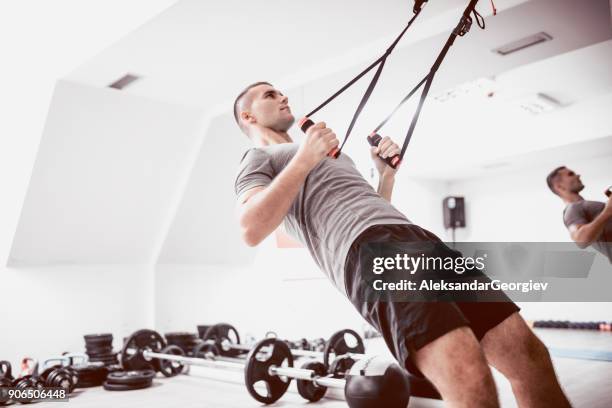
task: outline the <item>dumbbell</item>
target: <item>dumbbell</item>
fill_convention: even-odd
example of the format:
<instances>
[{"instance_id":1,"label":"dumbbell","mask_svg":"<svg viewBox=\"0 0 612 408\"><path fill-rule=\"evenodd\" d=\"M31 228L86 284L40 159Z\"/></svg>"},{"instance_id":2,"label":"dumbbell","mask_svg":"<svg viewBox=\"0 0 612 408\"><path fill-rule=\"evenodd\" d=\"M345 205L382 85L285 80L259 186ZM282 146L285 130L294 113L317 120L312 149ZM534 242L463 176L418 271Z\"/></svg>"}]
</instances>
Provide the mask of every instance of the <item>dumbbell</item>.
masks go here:
<instances>
[{"instance_id":1,"label":"dumbbell","mask_svg":"<svg viewBox=\"0 0 612 408\"><path fill-rule=\"evenodd\" d=\"M180 348L176 347L174 352L169 352L161 335L155 331L144 329L136 332L127 339L121 353L121 360L125 369L133 369L137 367L160 367L163 373L164 368L177 373L181 371L183 366L190 365L244 372L246 389L256 400L268 404L273 403L282 397L289 387L291 379L298 379L298 390L302 396L312 401L322 398L328 388L344 389L349 406L359 408L370 398L382 398L380 406L406 408L409 396L409 383L405 372L395 363L387 364L386 369L381 371L380 364L376 364L373 358L360 360L361 366L355 365L346 379L333 378L325 376L325 368L322 363L308 362L303 366L308 368L294 368L292 352L284 341L273 338L268 338L261 341L252 348L245 360L227 357L220 362L212 351L208 353L208 358L186 357ZM262 382L267 383L266 395L259 394L256 384ZM375 367L377 375L366 375ZM211 350L216 346L210 344Z\"/></svg>"},{"instance_id":2,"label":"dumbbell","mask_svg":"<svg viewBox=\"0 0 612 408\"><path fill-rule=\"evenodd\" d=\"M12 374L12 367L9 361L0 361L0 388L9 388L13 386L14 378ZM0 406L6 405L10 403L9 399L3 395L0 395Z\"/></svg>"}]
</instances>

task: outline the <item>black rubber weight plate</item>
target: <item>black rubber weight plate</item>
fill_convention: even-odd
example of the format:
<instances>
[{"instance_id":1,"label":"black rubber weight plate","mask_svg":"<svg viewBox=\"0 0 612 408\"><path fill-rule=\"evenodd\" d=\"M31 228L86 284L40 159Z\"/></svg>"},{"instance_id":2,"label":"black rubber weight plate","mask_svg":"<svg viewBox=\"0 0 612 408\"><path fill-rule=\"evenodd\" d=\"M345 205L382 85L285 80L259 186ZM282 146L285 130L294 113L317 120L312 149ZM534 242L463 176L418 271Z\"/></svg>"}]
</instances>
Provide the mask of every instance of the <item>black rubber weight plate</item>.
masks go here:
<instances>
[{"instance_id":1,"label":"black rubber weight plate","mask_svg":"<svg viewBox=\"0 0 612 408\"><path fill-rule=\"evenodd\" d=\"M166 346L166 343L159 333L148 329L144 329L136 332L127 338L121 353L121 359L123 367L129 370L142 370L151 369L155 367L154 363L146 360L143 355L144 350L149 350L158 352ZM129 353L130 349L134 354Z\"/></svg>"},{"instance_id":2,"label":"black rubber weight plate","mask_svg":"<svg viewBox=\"0 0 612 408\"><path fill-rule=\"evenodd\" d=\"M87 341L88 340L110 339L112 340L113 339L113 335L110 333L101 333L99 334L90 334L84 335L84 339Z\"/></svg>"},{"instance_id":3,"label":"black rubber weight plate","mask_svg":"<svg viewBox=\"0 0 612 408\"><path fill-rule=\"evenodd\" d=\"M311 402L316 402L323 398L326 393L327 388L318 386L312 381L308 380L297 380L297 386L298 392L302 397ZM322 377L326 375L326 370L324 364L320 362L316 361L308 361L301 367L304 369L313 370L318 377Z\"/></svg>"},{"instance_id":4,"label":"black rubber weight plate","mask_svg":"<svg viewBox=\"0 0 612 408\"><path fill-rule=\"evenodd\" d=\"M365 349L363 341L360 335L353 330L349 329L345 329L337 332L328 340L324 349L323 362L327 369L330 365L330 354L334 353L336 358L347 353L360 354L365 354ZM352 346L349 346L345 339L345 335L351 337L356 344Z\"/></svg>"},{"instance_id":5,"label":"black rubber weight plate","mask_svg":"<svg viewBox=\"0 0 612 408\"><path fill-rule=\"evenodd\" d=\"M131 371L121 371L115 372L108 374L106 381L108 383L125 385L134 384L139 384L147 381L151 381L155 376L155 371L151 370L135 370Z\"/></svg>"},{"instance_id":6,"label":"black rubber weight plate","mask_svg":"<svg viewBox=\"0 0 612 408\"><path fill-rule=\"evenodd\" d=\"M142 389L150 387L153 383L149 381L149 382L134 385L116 384L105 382L104 382L103 386L105 390L110 391L126 391Z\"/></svg>"},{"instance_id":7,"label":"black rubber weight plate","mask_svg":"<svg viewBox=\"0 0 612 408\"><path fill-rule=\"evenodd\" d=\"M159 369L162 374L167 377L172 377L178 375L183 372L184 366L182 363L176 361L166 360L162 359L158 361ZM161 351L162 354L166 354L180 356L184 356L184 351L179 347L175 345L169 345Z\"/></svg>"},{"instance_id":8,"label":"black rubber weight plate","mask_svg":"<svg viewBox=\"0 0 612 408\"><path fill-rule=\"evenodd\" d=\"M249 353L246 359L247 363L245 370L245 384L250 395L256 400L265 404L271 404L281 398L287 390L290 384L291 378L288 378L285 382L281 377L272 375L268 372L271 366L281 367L285 365L289 367L293 367L293 357L287 344L282 341L275 339L264 339L258 343ZM265 383L267 391L265 395L260 394L255 387L257 383ZM271 348L271 353L267 353L264 359L260 357L260 352L267 348Z\"/></svg>"}]
</instances>

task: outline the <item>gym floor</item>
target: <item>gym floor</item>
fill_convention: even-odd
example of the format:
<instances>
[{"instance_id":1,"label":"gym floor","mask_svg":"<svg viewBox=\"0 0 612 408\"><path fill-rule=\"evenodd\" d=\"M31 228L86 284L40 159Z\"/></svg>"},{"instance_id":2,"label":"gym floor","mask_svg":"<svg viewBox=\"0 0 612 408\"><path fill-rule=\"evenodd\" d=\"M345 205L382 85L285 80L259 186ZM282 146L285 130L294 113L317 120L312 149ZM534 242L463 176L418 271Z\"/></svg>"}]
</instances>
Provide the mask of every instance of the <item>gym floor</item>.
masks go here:
<instances>
[{"instance_id":1,"label":"gym floor","mask_svg":"<svg viewBox=\"0 0 612 408\"><path fill-rule=\"evenodd\" d=\"M251 398L244 388L241 374L199 367L191 367L189 374L171 378L158 376L151 388L126 392L109 392L100 387L76 390L67 403L57 402L36 404L40 407L60 408L64 406L87 408L105 406L119 406L127 408L147 408L153 406L171 406L185 408L197 407L234 408L262 407L262 405ZM561 383L574 407L607 408L612 405L612 362L581 360L553 356L553 361ZM548 347L563 347L569 349L588 349L612 352L612 334L608 332L596 332L555 329L535 329L536 333ZM503 408L516 406L509 384L500 374L493 371ZM296 407L311 406L298 395L294 383L288 393L272 407ZM317 407L326 408L347 407L340 394L330 390L328 397L316 404ZM434 408L445 406L441 401L419 398L411 398L409 408ZM366 341L368 353L387 354L384 345L379 338Z\"/></svg>"}]
</instances>

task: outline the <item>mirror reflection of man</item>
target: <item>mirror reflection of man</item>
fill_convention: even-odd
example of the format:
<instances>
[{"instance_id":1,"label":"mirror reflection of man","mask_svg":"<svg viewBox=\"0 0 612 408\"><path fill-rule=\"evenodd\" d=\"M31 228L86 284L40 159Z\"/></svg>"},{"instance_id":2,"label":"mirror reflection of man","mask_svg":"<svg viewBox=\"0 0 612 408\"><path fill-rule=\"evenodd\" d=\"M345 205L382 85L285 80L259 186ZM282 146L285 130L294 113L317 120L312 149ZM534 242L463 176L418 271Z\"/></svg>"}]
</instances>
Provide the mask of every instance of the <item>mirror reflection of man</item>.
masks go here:
<instances>
[{"instance_id":1,"label":"mirror reflection of man","mask_svg":"<svg viewBox=\"0 0 612 408\"><path fill-rule=\"evenodd\" d=\"M584 187L579 175L564 166L561 166L552 171L547 178L547 183L552 192L560 197L566 205L563 215L565 225L568 229L572 238L580 248L592 247L603 254L612 264L612 195L609 187L605 193L608 197L607 202L585 200L580 194Z\"/></svg>"}]
</instances>

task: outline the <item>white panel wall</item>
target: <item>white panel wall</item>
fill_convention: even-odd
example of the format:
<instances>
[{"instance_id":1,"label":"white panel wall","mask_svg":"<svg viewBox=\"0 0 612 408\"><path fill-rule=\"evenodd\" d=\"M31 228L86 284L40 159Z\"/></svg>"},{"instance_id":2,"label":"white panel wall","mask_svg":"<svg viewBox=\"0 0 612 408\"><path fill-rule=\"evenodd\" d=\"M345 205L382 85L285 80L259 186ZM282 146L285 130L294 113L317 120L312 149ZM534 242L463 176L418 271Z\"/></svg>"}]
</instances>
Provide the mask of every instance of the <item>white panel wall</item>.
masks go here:
<instances>
[{"instance_id":1,"label":"white panel wall","mask_svg":"<svg viewBox=\"0 0 612 408\"><path fill-rule=\"evenodd\" d=\"M89 333L109 332L114 334L114 349L121 348L121 338L139 328L153 325L152 278L149 267L137 266L106 266L61 266L42 268L0 268L0 359L12 361L15 370L20 359L25 356L43 359L58 355L65 351L84 352L83 335Z\"/></svg>"}]
</instances>

